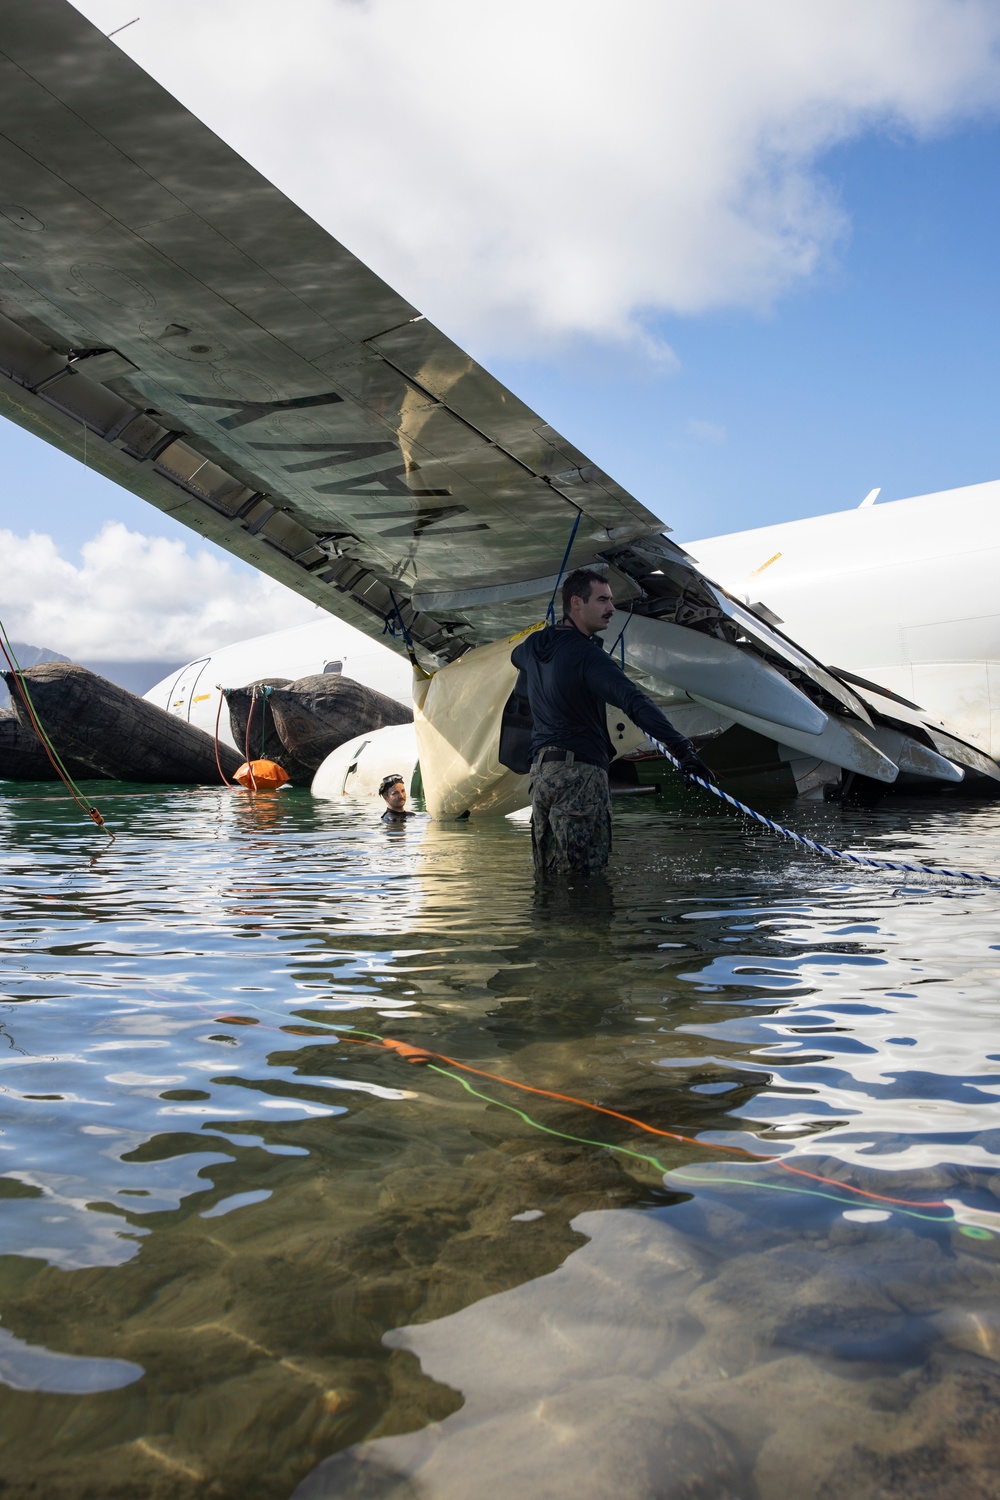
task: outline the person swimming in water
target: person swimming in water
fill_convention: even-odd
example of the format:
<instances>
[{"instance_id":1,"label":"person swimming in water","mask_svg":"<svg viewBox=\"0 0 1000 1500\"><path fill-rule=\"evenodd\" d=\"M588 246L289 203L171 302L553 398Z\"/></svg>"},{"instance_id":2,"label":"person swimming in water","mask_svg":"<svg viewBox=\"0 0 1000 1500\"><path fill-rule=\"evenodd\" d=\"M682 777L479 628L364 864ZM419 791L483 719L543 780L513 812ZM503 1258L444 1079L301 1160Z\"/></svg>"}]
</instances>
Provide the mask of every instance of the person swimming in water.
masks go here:
<instances>
[{"instance_id":1,"label":"person swimming in water","mask_svg":"<svg viewBox=\"0 0 1000 1500\"><path fill-rule=\"evenodd\" d=\"M405 810L407 796L406 787L402 776L397 773L391 773L383 778L379 787L379 793L386 805L386 810L381 817L381 821L388 824L402 822L415 815Z\"/></svg>"}]
</instances>

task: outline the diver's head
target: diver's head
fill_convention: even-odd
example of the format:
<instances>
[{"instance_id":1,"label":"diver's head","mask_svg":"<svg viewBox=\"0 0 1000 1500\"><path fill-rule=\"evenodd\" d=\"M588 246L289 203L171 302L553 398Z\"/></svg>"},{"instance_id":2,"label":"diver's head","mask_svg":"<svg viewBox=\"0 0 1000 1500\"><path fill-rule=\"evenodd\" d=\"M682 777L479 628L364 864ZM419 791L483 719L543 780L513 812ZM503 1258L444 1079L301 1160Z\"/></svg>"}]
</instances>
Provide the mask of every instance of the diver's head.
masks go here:
<instances>
[{"instance_id":1,"label":"diver's head","mask_svg":"<svg viewBox=\"0 0 1000 1500\"><path fill-rule=\"evenodd\" d=\"M591 636L606 629L614 612L613 595L607 579L593 569L580 568L569 574L564 583L562 591L564 617L571 622L585 635Z\"/></svg>"},{"instance_id":2,"label":"diver's head","mask_svg":"<svg viewBox=\"0 0 1000 1500\"><path fill-rule=\"evenodd\" d=\"M400 812L404 810L407 796L405 784L401 775L393 773L384 777L379 787L379 793L391 811Z\"/></svg>"}]
</instances>

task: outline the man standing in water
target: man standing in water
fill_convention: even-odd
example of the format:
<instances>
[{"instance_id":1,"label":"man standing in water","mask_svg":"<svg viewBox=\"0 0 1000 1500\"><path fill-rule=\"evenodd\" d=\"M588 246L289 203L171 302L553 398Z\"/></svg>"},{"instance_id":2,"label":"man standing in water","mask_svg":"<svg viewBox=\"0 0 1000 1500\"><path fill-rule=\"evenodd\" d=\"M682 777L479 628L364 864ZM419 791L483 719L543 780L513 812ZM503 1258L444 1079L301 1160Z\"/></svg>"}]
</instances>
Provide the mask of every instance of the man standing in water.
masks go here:
<instances>
[{"instance_id":1,"label":"man standing in water","mask_svg":"<svg viewBox=\"0 0 1000 1500\"><path fill-rule=\"evenodd\" d=\"M634 685L619 666L605 653L597 635L606 629L614 612L613 595L606 579L591 569L577 569L566 578L562 591L563 617L561 623L533 633L516 647L510 660L524 673L533 726L531 741L532 844L536 872L557 874L589 873L605 869L611 850L611 810L608 768L615 751L607 730L606 705L616 705L644 732L663 743L680 763L683 772L714 780L714 775L651 700Z\"/></svg>"}]
</instances>

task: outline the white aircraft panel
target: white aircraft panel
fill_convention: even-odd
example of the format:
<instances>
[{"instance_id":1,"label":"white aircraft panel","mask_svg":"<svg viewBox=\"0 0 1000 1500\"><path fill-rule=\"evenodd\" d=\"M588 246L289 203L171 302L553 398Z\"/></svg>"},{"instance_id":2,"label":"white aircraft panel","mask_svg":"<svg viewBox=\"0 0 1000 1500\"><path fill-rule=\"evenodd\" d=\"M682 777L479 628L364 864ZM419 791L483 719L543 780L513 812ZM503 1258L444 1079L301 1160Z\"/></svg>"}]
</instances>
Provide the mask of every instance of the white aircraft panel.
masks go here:
<instances>
[{"instance_id":1,"label":"white aircraft panel","mask_svg":"<svg viewBox=\"0 0 1000 1500\"><path fill-rule=\"evenodd\" d=\"M692 695L721 714L726 713L738 723L767 738L788 746L804 755L810 755L852 772L885 783L892 783L898 777L898 767L859 731L854 729L843 720L831 718L822 733L811 735L787 728L780 728L769 721L741 711L723 707L698 695Z\"/></svg>"},{"instance_id":2,"label":"white aircraft panel","mask_svg":"<svg viewBox=\"0 0 1000 1500\"><path fill-rule=\"evenodd\" d=\"M805 733L818 734L827 724L827 716L791 683L767 663L715 637L665 621L616 611L605 637L611 648L621 633L627 660L641 670L704 700L723 705L725 709L756 710L757 716Z\"/></svg>"}]
</instances>

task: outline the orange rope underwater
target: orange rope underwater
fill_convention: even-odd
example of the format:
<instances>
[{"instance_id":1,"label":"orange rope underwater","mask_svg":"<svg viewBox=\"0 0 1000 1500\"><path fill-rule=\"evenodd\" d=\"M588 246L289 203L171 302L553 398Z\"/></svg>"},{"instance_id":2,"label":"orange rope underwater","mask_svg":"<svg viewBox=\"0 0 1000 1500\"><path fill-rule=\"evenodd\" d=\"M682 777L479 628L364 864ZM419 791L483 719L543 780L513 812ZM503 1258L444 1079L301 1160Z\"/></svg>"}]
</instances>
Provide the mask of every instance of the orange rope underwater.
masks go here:
<instances>
[{"instance_id":1,"label":"orange rope underwater","mask_svg":"<svg viewBox=\"0 0 1000 1500\"><path fill-rule=\"evenodd\" d=\"M645 1156L613 1142L590 1140L549 1126L511 1105L481 1093L455 1074L435 1065L434 1059L523 1092L535 1094L613 1117L651 1134L729 1155L738 1155L755 1164L777 1166L793 1174L853 1196L891 1205L909 1216L937 1223L955 1222L957 1218L953 1204L943 1200L912 1200L866 1190L839 1179L793 1166L780 1157L758 1154L736 1145L723 1145L655 1127L633 1116L572 1096L526 1084L410 1043L322 1021L268 1028L300 1036L322 1037L335 1031L335 1039L393 1052L408 1062L429 1064L433 1071L454 1079L477 1098L513 1112L535 1129L589 1146L619 1152L650 1162L665 1174L669 1170L655 1157ZM822 1196L842 1204L852 1199L804 1188L779 1188L778 1184L725 1178L737 1184ZM216 1015L216 1022L239 1025L260 1024L251 1018L230 1014ZM964 1234L987 1236L998 1232L960 1225ZM247 1001L251 1009L285 1020L281 1014ZM950 1217L946 1219L920 1212L925 1209L944 1209ZM685 1169L673 1168L681 1177Z\"/></svg>"},{"instance_id":2,"label":"orange rope underwater","mask_svg":"<svg viewBox=\"0 0 1000 1500\"><path fill-rule=\"evenodd\" d=\"M435 1072L452 1079L481 1101L512 1112L532 1128L579 1144L623 1154L650 1163L665 1176L672 1171L680 1181L703 1182L681 1166L670 1168L654 1156L646 1155L619 1144L582 1137L544 1123L512 1105L481 1092L457 1074L436 1065L435 1058L454 1067L528 1093L544 1096L616 1118L649 1133L691 1145L742 1157L757 1165L782 1167L785 1171L835 1189L834 1193L769 1183L765 1180L711 1177L704 1182L709 1187L715 1182L816 1196L844 1205L861 1198L887 1204L912 1218L940 1224L957 1224L963 1234L980 1238L995 1237L999 1231L961 1222L952 1203L941 1200L912 1200L869 1191L844 1181L788 1164L783 1158L758 1155L742 1147L721 1145L655 1127L630 1115L571 1096L519 1082L410 1043L325 1022L307 1022L303 1024L264 1028L298 1036L320 1038L335 1031L335 1040L393 1052L409 1062L427 1064ZM217 1022L234 1025L260 1025L254 1018L223 1013L214 1017ZM279 1013L245 1001L251 1008L283 1020ZM947 1217L925 1213L927 1209L945 1210Z\"/></svg>"},{"instance_id":3,"label":"orange rope underwater","mask_svg":"<svg viewBox=\"0 0 1000 1500\"><path fill-rule=\"evenodd\" d=\"M783 1158L759 1155L742 1147L711 1142L655 1127L632 1116L582 1099L523 1083L470 1065L446 1055L383 1037L382 1045L396 1052L410 1062L421 1062L436 1058L464 1071L524 1092L546 1097L618 1119L650 1134L677 1141L696 1147L720 1152L730 1156L736 1154L753 1161L768 1161L788 1172L834 1187L861 1197L900 1206L910 1206L912 1201L874 1192L789 1164ZM939 1200L922 1202L921 1207L951 1208L949 1204ZM362 1040L343 1030L338 1033L344 1040Z\"/></svg>"}]
</instances>

